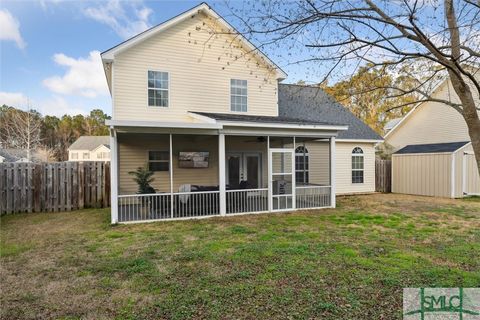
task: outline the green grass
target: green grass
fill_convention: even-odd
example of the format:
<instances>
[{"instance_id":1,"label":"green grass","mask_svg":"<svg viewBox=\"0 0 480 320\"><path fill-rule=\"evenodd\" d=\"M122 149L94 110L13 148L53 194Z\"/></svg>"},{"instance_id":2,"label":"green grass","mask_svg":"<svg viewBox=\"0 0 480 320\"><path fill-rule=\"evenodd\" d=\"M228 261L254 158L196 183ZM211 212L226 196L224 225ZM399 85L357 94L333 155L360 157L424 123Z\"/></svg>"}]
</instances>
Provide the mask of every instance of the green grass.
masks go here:
<instances>
[{"instance_id":1,"label":"green grass","mask_svg":"<svg viewBox=\"0 0 480 320\"><path fill-rule=\"evenodd\" d=\"M402 319L402 287L479 287L480 281L480 199L452 200L393 195L373 195L340 198L337 209L309 211L286 214L268 214L186 221L109 226L109 210L86 210L64 213L23 214L2 217L0 257L2 282L0 318L11 319L53 318L58 319L181 319L200 318L209 319L242 318L275 319L279 318L366 319Z\"/></svg>"}]
</instances>

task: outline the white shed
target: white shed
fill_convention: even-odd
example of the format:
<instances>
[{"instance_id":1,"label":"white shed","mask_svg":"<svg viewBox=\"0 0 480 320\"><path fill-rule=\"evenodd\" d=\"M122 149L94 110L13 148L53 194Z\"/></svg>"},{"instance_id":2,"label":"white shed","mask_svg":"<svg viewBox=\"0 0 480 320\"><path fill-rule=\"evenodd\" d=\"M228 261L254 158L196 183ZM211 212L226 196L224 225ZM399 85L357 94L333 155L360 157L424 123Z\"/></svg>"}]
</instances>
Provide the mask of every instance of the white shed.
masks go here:
<instances>
[{"instance_id":1,"label":"white shed","mask_svg":"<svg viewBox=\"0 0 480 320\"><path fill-rule=\"evenodd\" d=\"M471 142L459 142L430 144L408 145L394 153L392 156L392 192L397 193L443 197L457 198L470 195L480 195L480 179L474 154Z\"/></svg>"}]
</instances>

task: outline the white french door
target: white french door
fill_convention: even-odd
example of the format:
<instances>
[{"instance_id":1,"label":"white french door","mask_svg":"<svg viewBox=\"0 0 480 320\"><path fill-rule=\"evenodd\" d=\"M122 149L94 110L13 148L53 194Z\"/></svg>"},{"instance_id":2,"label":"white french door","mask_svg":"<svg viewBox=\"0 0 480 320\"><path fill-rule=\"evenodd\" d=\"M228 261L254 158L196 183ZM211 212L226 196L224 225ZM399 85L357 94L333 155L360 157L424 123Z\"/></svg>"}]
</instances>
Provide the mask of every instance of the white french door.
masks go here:
<instances>
[{"instance_id":1,"label":"white french door","mask_svg":"<svg viewBox=\"0 0 480 320\"><path fill-rule=\"evenodd\" d=\"M261 188L262 186L261 180L262 176L261 171L261 153L251 152L233 152L231 153L227 153L226 170L227 168L227 184L232 188L239 188L241 183L245 183L248 188Z\"/></svg>"},{"instance_id":2,"label":"white french door","mask_svg":"<svg viewBox=\"0 0 480 320\"><path fill-rule=\"evenodd\" d=\"M295 154L293 149L269 149L270 156L269 171L269 189L271 193L269 198L271 211L280 211L294 209L295 207Z\"/></svg>"}]
</instances>

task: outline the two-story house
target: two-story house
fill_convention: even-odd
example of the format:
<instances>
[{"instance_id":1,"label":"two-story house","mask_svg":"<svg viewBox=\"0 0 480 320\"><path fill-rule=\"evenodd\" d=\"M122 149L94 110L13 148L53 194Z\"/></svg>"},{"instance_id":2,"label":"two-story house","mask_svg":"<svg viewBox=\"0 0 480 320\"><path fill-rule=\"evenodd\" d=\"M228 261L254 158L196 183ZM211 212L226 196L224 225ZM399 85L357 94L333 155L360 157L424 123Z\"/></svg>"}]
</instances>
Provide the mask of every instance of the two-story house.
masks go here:
<instances>
[{"instance_id":1,"label":"two-story house","mask_svg":"<svg viewBox=\"0 0 480 320\"><path fill-rule=\"evenodd\" d=\"M113 103L112 118L105 123L110 127L112 223L155 220L192 218L327 207L335 207L335 193L373 192L375 187L374 158L374 144L383 139L318 88L279 84L288 75L206 4L202 4L144 32L102 53L102 60ZM138 186L130 173L139 167L145 167L154 172L152 186L156 193L137 195Z\"/></svg>"},{"instance_id":2,"label":"two-story house","mask_svg":"<svg viewBox=\"0 0 480 320\"><path fill-rule=\"evenodd\" d=\"M81 136L73 143L72 143L68 149L68 161L78 162L83 161L110 161L110 136Z\"/></svg>"}]
</instances>

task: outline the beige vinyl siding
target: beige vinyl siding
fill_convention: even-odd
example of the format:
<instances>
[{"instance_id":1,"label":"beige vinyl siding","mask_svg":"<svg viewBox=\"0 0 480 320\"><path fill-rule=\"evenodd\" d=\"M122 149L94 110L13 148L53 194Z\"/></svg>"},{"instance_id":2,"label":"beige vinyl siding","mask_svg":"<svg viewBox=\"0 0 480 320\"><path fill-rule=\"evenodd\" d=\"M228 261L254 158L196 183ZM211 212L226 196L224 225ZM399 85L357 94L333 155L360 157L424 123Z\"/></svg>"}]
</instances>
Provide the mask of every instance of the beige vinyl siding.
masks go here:
<instances>
[{"instance_id":1,"label":"beige vinyl siding","mask_svg":"<svg viewBox=\"0 0 480 320\"><path fill-rule=\"evenodd\" d=\"M416 154L392 155L392 192L397 193L442 197L451 197L451 178L452 154L447 153L443 154Z\"/></svg>"},{"instance_id":2,"label":"beige vinyl siding","mask_svg":"<svg viewBox=\"0 0 480 320\"><path fill-rule=\"evenodd\" d=\"M375 151L373 143L362 143L342 142L336 142L336 152L335 156L336 166L336 194L370 193L375 191ZM330 161L329 156L329 142L312 141L305 143L310 155L310 183L330 185L330 170L329 165ZM364 183L358 184L352 183L352 150L356 147L361 147L364 153Z\"/></svg>"},{"instance_id":3,"label":"beige vinyl siding","mask_svg":"<svg viewBox=\"0 0 480 320\"><path fill-rule=\"evenodd\" d=\"M173 135L173 173L174 191L178 191L179 186L183 184L210 185L218 185L218 136L207 136ZM375 160L374 145L370 143L346 143L338 142L336 146L336 186L338 194L362 193L375 192ZM147 164L148 150L169 150L168 135L126 134L119 134L119 178L120 194L131 194L137 192L137 186L128 172ZM313 141L305 144L309 152L309 175L311 183L329 185L329 143ZM226 136L226 152L253 152L261 154L262 162L262 186L267 188L268 178L268 159L266 143L259 143L255 142L256 137ZM210 161L208 169L178 169L178 155L179 151L210 151ZM364 150L364 184L351 184L351 151L358 146ZM152 185L159 192L168 192L170 187L169 173L166 171L154 173L155 180Z\"/></svg>"},{"instance_id":4,"label":"beige vinyl siding","mask_svg":"<svg viewBox=\"0 0 480 320\"><path fill-rule=\"evenodd\" d=\"M339 194L366 193L375 192L375 149L373 143L362 143L342 142L338 141L336 144L336 152L335 156L336 168L336 193ZM361 147L364 153L364 183L352 183L352 150L356 147Z\"/></svg>"},{"instance_id":5,"label":"beige vinyl siding","mask_svg":"<svg viewBox=\"0 0 480 320\"><path fill-rule=\"evenodd\" d=\"M230 79L248 80L248 114L277 116L278 112L277 105L277 82L275 74L268 68L266 64L250 54L245 55L245 51L237 41L232 41L231 36L224 34L214 34L214 21L203 14L198 14L193 17L132 47L116 56L114 62L113 119L120 120L177 121L196 121L187 115L187 111L219 112L224 113L230 112ZM169 107L148 107L147 70L169 72Z\"/></svg>"},{"instance_id":6,"label":"beige vinyl siding","mask_svg":"<svg viewBox=\"0 0 480 320\"><path fill-rule=\"evenodd\" d=\"M309 156L309 179L310 183L317 184L326 185L330 185L330 149L329 142L314 141L305 143Z\"/></svg>"},{"instance_id":7,"label":"beige vinyl siding","mask_svg":"<svg viewBox=\"0 0 480 320\"><path fill-rule=\"evenodd\" d=\"M218 185L218 136L173 135L173 190L178 191L179 187L184 184L203 185L211 186ZM148 151L169 151L169 139L168 135L154 135L132 134L124 135L120 134L118 139L119 151L119 186L120 194L131 194L137 192L137 186L128 172L133 171L139 167L146 167L148 160ZM178 168L178 154L182 151L188 152L193 151L209 151L209 168ZM151 185L159 192L170 192L170 177L168 171L154 172L154 181Z\"/></svg>"},{"instance_id":8,"label":"beige vinyl siding","mask_svg":"<svg viewBox=\"0 0 480 320\"><path fill-rule=\"evenodd\" d=\"M393 147L393 151L397 151L407 145L418 144L441 143L466 141L470 141L466 124L459 112L444 104L436 102L426 102L422 104L391 133L385 137L385 142ZM458 98L454 92L453 88L450 81L447 81L439 87L433 95L436 98L459 102Z\"/></svg>"},{"instance_id":9,"label":"beige vinyl siding","mask_svg":"<svg viewBox=\"0 0 480 320\"><path fill-rule=\"evenodd\" d=\"M465 191L469 194L473 194L480 195L480 177L477 166L475 156L473 155L468 155L466 163L466 176Z\"/></svg>"}]
</instances>

